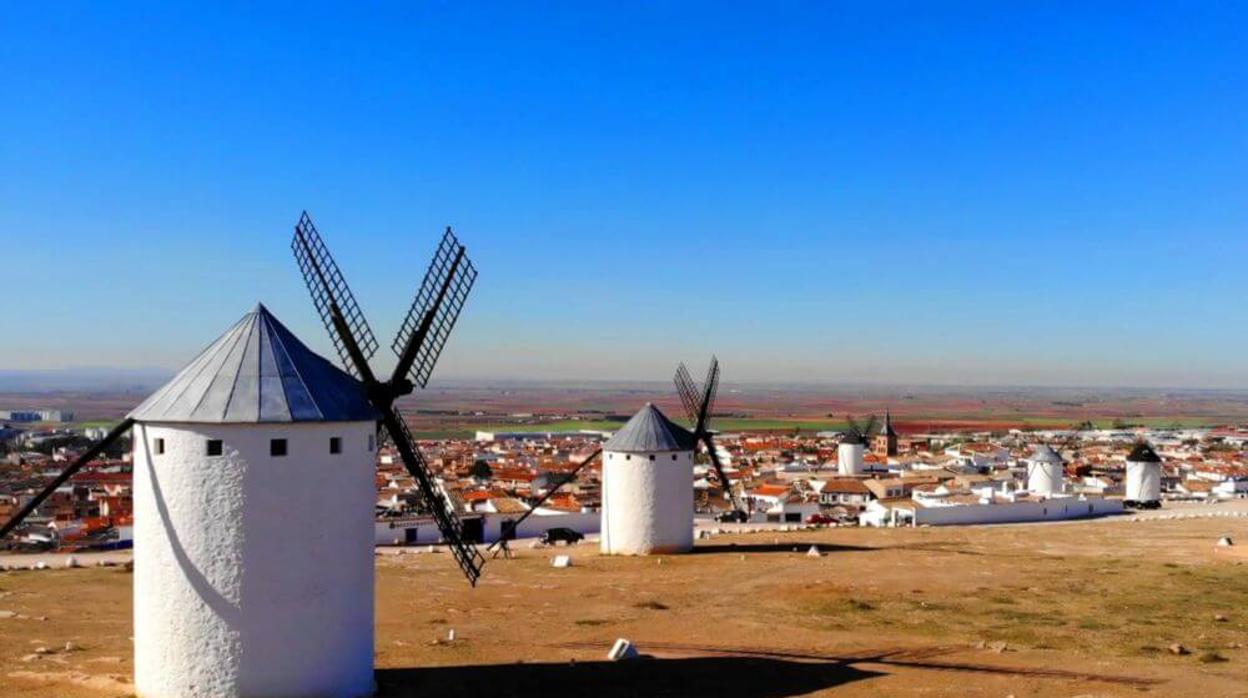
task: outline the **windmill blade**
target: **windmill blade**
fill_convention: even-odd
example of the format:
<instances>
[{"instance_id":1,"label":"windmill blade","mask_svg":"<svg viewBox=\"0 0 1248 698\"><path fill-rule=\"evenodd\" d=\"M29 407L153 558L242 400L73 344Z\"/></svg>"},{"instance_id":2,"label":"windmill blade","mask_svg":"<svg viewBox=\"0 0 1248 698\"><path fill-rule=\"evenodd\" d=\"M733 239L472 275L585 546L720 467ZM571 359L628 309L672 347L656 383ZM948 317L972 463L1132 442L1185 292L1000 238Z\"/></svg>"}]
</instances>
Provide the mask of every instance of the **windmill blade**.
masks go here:
<instances>
[{"instance_id":1,"label":"windmill blade","mask_svg":"<svg viewBox=\"0 0 1248 698\"><path fill-rule=\"evenodd\" d=\"M737 511L744 510L732 490L732 485L723 468L709 427L709 422L716 398L720 372L717 358L713 355L701 395L683 363L679 366L676 377L678 391L694 426L694 436L705 445L710 460L722 487Z\"/></svg>"},{"instance_id":2,"label":"windmill blade","mask_svg":"<svg viewBox=\"0 0 1248 698\"><path fill-rule=\"evenodd\" d=\"M678 367L674 379L675 385L690 424L696 426L701 409L700 391L690 376L686 367L682 362Z\"/></svg>"},{"instance_id":3,"label":"windmill blade","mask_svg":"<svg viewBox=\"0 0 1248 698\"><path fill-rule=\"evenodd\" d=\"M735 510L739 511L743 511L744 509L732 489L732 484L725 472L719 459L717 450L709 432L704 432L700 437L706 448L713 467L718 477L726 495L728 496Z\"/></svg>"},{"instance_id":4,"label":"windmill blade","mask_svg":"<svg viewBox=\"0 0 1248 698\"><path fill-rule=\"evenodd\" d=\"M855 419L850 415L846 415L846 419L848 426L848 432L861 438L866 436L865 434Z\"/></svg>"},{"instance_id":5,"label":"windmill blade","mask_svg":"<svg viewBox=\"0 0 1248 698\"><path fill-rule=\"evenodd\" d=\"M347 371L362 380L371 381L372 375L367 363L377 351L378 344L344 277L305 210L296 226L291 247L315 306Z\"/></svg>"},{"instance_id":6,"label":"windmill blade","mask_svg":"<svg viewBox=\"0 0 1248 698\"><path fill-rule=\"evenodd\" d=\"M869 437L872 431L874 431L879 421L878 415L872 414L868 418L863 427L862 435L864 438Z\"/></svg>"},{"instance_id":7,"label":"windmill blade","mask_svg":"<svg viewBox=\"0 0 1248 698\"><path fill-rule=\"evenodd\" d=\"M392 346L399 359L393 375L392 383L409 374L414 384L422 388L426 386L435 365L476 279L477 271L466 255L466 248L460 244L448 226Z\"/></svg>"},{"instance_id":8,"label":"windmill blade","mask_svg":"<svg viewBox=\"0 0 1248 698\"><path fill-rule=\"evenodd\" d=\"M584 467L601 454L603 448L599 447L581 462L576 468L557 484L549 489L535 504L518 519L505 525L510 525L511 532L518 530L520 524L533 514L560 489L565 485L573 481ZM502 536L486 549L493 550L502 546L505 540L505 532ZM497 558L498 552L497 550L492 557Z\"/></svg>"},{"instance_id":9,"label":"windmill blade","mask_svg":"<svg viewBox=\"0 0 1248 698\"><path fill-rule=\"evenodd\" d=\"M717 394L720 372L717 358L713 356L708 371L706 380L704 384L705 390L701 403L701 408L698 421L696 433L707 433L710 429L710 422Z\"/></svg>"},{"instance_id":10,"label":"windmill blade","mask_svg":"<svg viewBox=\"0 0 1248 698\"><path fill-rule=\"evenodd\" d=\"M86 464L96 458L109 446L125 434L134 425L134 420L127 418L111 430L103 439L96 443L66 468L50 483L7 522L0 530L0 538L6 536L18 526L44 501L57 489L67 481Z\"/></svg>"},{"instance_id":11,"label":"windmill blade","mask_svg":"<svg viewBox=\"0 0 1248 698\"><path fill-rule=\"evenodd\" d=\"M415 480L444 540L450 548L456 560L471 585L475 586L486 560L474 546L463 539L462 524L457 513L450 509L446 499L436 484L427 462L417 447L401 414L392 406L386 406L381 412L386 429L394 445L399 451L405 467Z\"/></svg>"}]
</instances>

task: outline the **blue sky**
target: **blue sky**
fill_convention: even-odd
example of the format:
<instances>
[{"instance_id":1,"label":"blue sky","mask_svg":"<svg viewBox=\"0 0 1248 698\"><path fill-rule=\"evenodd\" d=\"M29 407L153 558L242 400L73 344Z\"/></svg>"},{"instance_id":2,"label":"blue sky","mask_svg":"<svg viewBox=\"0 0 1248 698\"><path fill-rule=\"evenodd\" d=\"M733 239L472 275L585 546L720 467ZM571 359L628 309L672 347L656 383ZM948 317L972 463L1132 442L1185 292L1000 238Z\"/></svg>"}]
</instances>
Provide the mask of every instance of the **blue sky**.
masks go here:
<instances>
[{"instance_id":1,"label":"blue sky","mask_svg":"<svg viewBox=\"0 0 1248 698\"><path fill-rule=\"evenodd\" d=\"M1248 195L1248 9L1234 3L683 3L362 3L358 6L69 2L0 8L0 273L6 293L0 369L106 366L177 368L260 299L315 348L327 348L288 251L290 227L307 207L337 255L384 346L394 332L444 224L454 225L481 270L480 282L439 369L440 377L665 379L678 359L700 364L717 351L729 379L851 382L1248 387Z\"/></svg>"}]
</instances>

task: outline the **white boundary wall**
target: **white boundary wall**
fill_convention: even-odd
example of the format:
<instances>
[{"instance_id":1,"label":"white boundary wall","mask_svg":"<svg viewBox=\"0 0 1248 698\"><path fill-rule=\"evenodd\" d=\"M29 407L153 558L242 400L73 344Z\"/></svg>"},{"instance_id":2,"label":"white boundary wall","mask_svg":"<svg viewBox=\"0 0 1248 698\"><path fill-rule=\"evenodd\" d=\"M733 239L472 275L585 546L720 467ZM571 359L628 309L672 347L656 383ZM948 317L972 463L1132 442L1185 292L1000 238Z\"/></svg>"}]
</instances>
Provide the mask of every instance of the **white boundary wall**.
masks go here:
<instances>
[{"instance_id":1,"label":"white boundary wall","mask_svg":"<svg viewBox=\"0 0 1248 698\"><path fill-rule=\"evenodd\" d=\"M526 519L520 526L516 538L539 538L548 528L565 527L584 534L598 533L600 527L601 517L598 511L586 512L562 512L549 514L537 513ZM441 534L432 518L400 519L393 521L382 519L376 521L374 542L378 545L404 545L407 539L406 529L417 529L413 545L428 545L440 543ZM503 522L519 519L522 514L506 514L488 512L483 514L483 543L490 544L499 539ZM475 515L467 514L462 516L469 517Z\"/></svg>"},{"instance_id":2,"label":"white boundary wall","mask_svg":"<svg viewBox=\"0 0 1248 698\"><path fill-rule=\"evenodd\" d=\"M235 424L140 424L134 428L134 475L135 545L134 600L135 690L140 697L181 698L200 696L367 696L373 692L374 561L373 554L374 455L367 444L376 425L361 423ZM288 456L270 457L272 438L287 438ZM222 456L206 457L208 439L223 440ZM329 454L330 436L342 438L341 454ZM164 454L156 454L156 438L164 439Z\"/></svg>"},{"instance_id":3,"label":"white boundary wall","mask_svg":"<svg viewBox=\"0 0 1248 698\"><path fill-rule=\"evenodd\" d=\"M1123 500L1094 498L1084 499L1073 497L1057 497L1035 501L1004 502L982 505L929 506L915 509L915 525L956 525L1052 521L1101 516L1123 512Z\"/></svg>"},{"instance_id":4,"label":"white boundary wall","mask_svg":"<svg viewBox=\"0 0 1248 698\"><path fill-rule=\"evenodd\" d=\"M644 453L625 453L604 451L602 476L601 547L602 554L642 555L657 553L685 552L693 548L693 521L694 507L692 451Z\"/></svg>"}]
</instances>

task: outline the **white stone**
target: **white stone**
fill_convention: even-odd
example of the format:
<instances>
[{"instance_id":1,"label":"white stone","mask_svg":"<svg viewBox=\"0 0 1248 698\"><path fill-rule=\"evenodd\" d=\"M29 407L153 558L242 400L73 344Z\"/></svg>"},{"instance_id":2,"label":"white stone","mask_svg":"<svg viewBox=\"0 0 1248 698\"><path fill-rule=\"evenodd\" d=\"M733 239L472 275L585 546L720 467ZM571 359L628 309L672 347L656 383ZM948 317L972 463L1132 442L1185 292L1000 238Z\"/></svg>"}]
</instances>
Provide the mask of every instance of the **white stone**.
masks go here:
<instances>
[{"instance_id":1,"label":"white stone","mask_svg":"<svg viewBox=\"0 0 1248 698\"><path fill-rule=\"evenodd\" d=\"M812 545L806 554L807 556L813 558L819 558L823 556L823 554L816 545Z\"/></svg>"},{"instance_id":2,"label":"white stone","mask_svg":"<svg viewBox=\"0 0 1248 698\"><path fill-rule=\"evenodd\" d=\"M65 564L65 568L77 568L82 567L76 557L70 556L66 559Z\"/></svg>"},{"instance_id":3,"label":"white stone","mask_svg":"<svg viewBox=\"0 0 1248 698\"><path fill-rule=\"evenodd\" d=\"M572 566L572 561L569 555L557 555L552 560L552 567L557 568L566 568Z\"/></svg>"},{"instance_id":4,"label":"white stone","mask_svg":"<svg viewBox=\"0 0 1248 698\"><path fill-rule=\"evenodd\" d=\"M612 661L618 661L634 659L638 658L639 654L634 645L628 640L620 637L614 644L608 654L608 659Z\"/></svg>"},{"instance_id":5,"label":"white stone","mask_svg":"<svg viewBox=\"0 0 1248 698\"><path fill-rule=\"evenodd\" d=\"M1217 545L1223 547L1229 547L1234 545L1233 540L1229 537L1224 536L1217 541Z\"/></svg>"},{"instance_id":6,"label":"white stone","mask_svg":"<svg viewBox=\"0 0 1248 698\"><path fill-rule=\"evenodd\" d=\"M134 428L134 533L135 693L141 696L279 695L365 697L373 692L374 503L373 454L366 445L376 426L371 422L331 423L139 424ZM270 439L287 438L288 456L270 457ZM223 456L206 457L208 439L223 440ZM341 454L329 454L329 438L341 437ZM154 438L164 439L164 454L153 454Z\"/></svg>"},{"instance_id":7,"label":"white stone","mask_svg":"<svg viewBox=\"0 0 1248 698\"><path fill-rule=\"evenodd\" d=\"M33 567L33 569L42 570L49 569L49 565L43 561L38 561Z\"/></svg>"}]
</instances>

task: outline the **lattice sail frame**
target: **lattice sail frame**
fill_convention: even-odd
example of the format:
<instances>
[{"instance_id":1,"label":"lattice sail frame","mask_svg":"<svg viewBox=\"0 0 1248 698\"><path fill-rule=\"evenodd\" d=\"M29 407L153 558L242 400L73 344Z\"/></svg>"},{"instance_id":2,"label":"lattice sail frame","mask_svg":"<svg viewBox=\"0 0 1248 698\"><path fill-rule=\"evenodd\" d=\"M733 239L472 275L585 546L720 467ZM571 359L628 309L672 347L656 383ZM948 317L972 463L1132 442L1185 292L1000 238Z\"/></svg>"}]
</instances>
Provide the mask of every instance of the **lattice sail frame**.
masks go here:
<instances>
[{"instance_id":1,"label":"lattice sail frame","mask_svg":"<svg viewBox=\"0 0 1248 698\"><path fill-rule=\"evenodd\" d=\"M438 304L437 309L408 374L414 384L422 388L426 386L438 359L466 301L477 276L477 271L465 253L465 249L448 227L432 260L404 321L391 346L396 355L402 357L408 345L414 338L433 305ZM439 305L439 298L445 286L446 292Z\"/></svg>"},{"instance_id":2,"label":"lattice sail frame","mask_svg":"<svg viewBox=\"0 0 1248 698\"><path fill-rule=\"evenodd\" d=\"M394 382L379 384L368 363L378 348L378 344L351 291L327 247L305 211L296 227L292 248L314 303L346 369L367 386L394 388ZM404 465L417 482L419 490L442 535L471 584L475 585L485 561L475 546L464 541L462 523L437 484L402 415L393 405L393 398L370 390L369 400L382 412L387 435L404 456ZM437 302L444 286L448 289L441 301L453 300L455 307L449 314L442 305L431 320L428 332L418 337L421 318L415 317L405 341L425 340L412 348L422 360L421 368L426 381L476 276L476 272L467 261L464 250L448 229L443 246L449 237L460 265L439 265L437 256L426 275L426 285L436 289L436 294L426 296L426 303ZM438 268L443 269L441 286L429 279ZM340 336L334 314L338 314L348 336ZM437 338L437 350L429 351L426 345L431 336ZM465 276L458 270L465 265L467 269ZM413 305L413 314L421 297Z\"/></svg>"},{"instance_id":3,"label":"lattice sail frame","mask_svg":"<svg viewBox=\"0 0 1248 698\"><path fill-rule=\"evenodd\" d=\"M427 509L434 518L443 537L459 565L474 586L480 575L486 560L475 546L464 541L462 522L457 512L452 510L447 499L435 481L428 463L409 430L406 419L398 409L392 405L391 409L397 418L397 422L402 433L389 435L392 440L404 439L414 455L417 462L420 475L415 478Z\"/></svg>"},{"instance_id":4,"label":"lattice sail frame","mask_svg":"<svg viewBox=\"0 0 1248 698\"><path fill-rule=\"evenodd\" d=\"M706 380L704 384L705 388L705 399L706 404L703 409L705 415L705 419L702 425L703 432L710 432L710 424L713 417L717 395L720 372L717 357L713 356L708 371Z\"/></svg>"},{"instance_id":5,"label":"lattice sail frame","mask_svg":"<svg viewBox=\"0 0 1248 698\"><path fill-rule=\"evenodd\" d=\"M860 424L850 415L846 415L847 424L851 433L855 434L864 440L870 438L871 432L875 430L876 425L878 421L878 415L869 415L869 417L864 423Z\"/></svg>"},{"instance_id":6,"label":"lattice sail frame","mask_svg":"<svg viewBox=\"0 0 1248 698\"><path fill-rule=\"evenodd\" d=\"M674 378L675 385L690 424L696 429L699 413L700 404L699 389L692 379L685 365L681 363L678 368Z\"/></svg>"},{"instance_id":7,"label":"lattice sail frame","mask_svg":"<svg viewBox=\"0 0 1248 698\"><path fill-rule=\"evenodd\" d=\"M365 359L371 359L379 345L350 288L306 211L304 211L297 226L291 247L315 306L345 369L359 380L363 378L347 350L347 344L339 334L332 320L330 303L335 301Z\"/></svg>"},{"instance_id":8,"label":"lattice sail frame","mask_svg":"<svg viewBox=\"0 0 1248 698\"><path fill-rule=\"evenodd\" d=\"M717 394L720 371L717 358L713 355L704 384L706 393L692 379L684 363L679 364L674 379L675 385L688 419L696 433L701 436L703 432L709 432ZM704 411L705 419L700 421ZM703 409L704 401L708 403Z\"/></svg>"}]
</instances>

